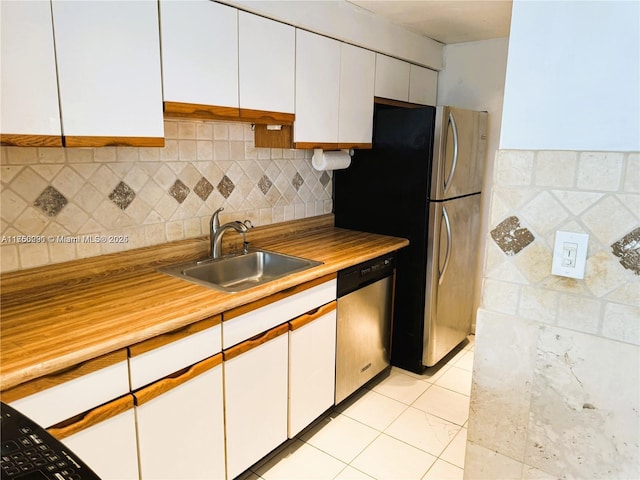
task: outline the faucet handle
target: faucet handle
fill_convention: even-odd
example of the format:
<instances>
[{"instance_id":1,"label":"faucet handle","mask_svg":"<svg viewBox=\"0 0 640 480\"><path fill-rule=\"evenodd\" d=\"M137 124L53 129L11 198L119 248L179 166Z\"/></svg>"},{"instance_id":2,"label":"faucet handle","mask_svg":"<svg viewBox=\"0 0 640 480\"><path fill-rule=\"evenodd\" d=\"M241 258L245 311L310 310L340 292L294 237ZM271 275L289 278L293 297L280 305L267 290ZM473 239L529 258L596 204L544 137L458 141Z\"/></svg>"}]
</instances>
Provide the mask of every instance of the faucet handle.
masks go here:
<instances>
[{"instance_id":1,"label":"faucet handle","mask_svg":"<svg viewBox=\"0 0 640 480\"><path fill-rule=\"evenodd\" d=\"M215 231L216 230L220 227L219 214L220 212L224 210L224 207L219 207L213 214L211 218L210 225L211 223L211 229Z\"/></svg>"},{"instance_id":2,"label":"faucet handle","mask_svg":"<svg viewBox=\"0 0 640 480\"><path fill-rule=\"evenodd\" d=\"M247 219L242 222L246 228L254 228L254 227L252 223L249 219Z\"/></svg>"}]
</instances>

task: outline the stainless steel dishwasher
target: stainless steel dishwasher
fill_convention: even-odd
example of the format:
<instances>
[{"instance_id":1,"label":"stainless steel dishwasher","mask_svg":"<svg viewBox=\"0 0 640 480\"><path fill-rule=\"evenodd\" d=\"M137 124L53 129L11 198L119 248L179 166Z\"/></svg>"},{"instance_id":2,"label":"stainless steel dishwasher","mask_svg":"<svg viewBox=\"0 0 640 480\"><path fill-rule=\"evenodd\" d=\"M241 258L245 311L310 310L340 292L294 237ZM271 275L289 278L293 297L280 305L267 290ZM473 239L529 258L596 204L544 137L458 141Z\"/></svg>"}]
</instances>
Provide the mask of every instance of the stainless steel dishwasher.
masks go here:
<instances>
[{"instance_id":1,"label":"stainless steel dishwasher","mask_svg":"<svg viewBox=\"0 0 640 480\"><path fill-rule=\"evenodd\" d=\"M337 283L337 335L336 358L336 382L335 403L337 404L346 398L367 382L380 373L389 365L395 267L395 254L388 254L338 272Z\"/></svg>"}]
</instances>

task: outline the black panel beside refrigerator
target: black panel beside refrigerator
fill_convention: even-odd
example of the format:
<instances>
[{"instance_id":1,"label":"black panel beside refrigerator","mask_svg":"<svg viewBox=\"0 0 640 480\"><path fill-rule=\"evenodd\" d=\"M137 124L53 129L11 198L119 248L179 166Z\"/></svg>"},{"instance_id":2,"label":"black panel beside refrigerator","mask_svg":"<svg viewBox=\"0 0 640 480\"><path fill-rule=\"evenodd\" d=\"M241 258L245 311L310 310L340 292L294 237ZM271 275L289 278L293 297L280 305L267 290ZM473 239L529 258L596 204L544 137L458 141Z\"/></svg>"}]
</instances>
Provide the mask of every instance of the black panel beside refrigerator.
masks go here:
<instances>
[{"instance_id":1,"label":"black panel beside refrigerator","mask_svg":"<svg viewBox=\"0 0 640 480\"><path fill-rule=\"evenodd\" d=\"M471 327L471 311L446 312L446 305L441 304L446 296L465 295L473 291L474 264L462 256L459 245L466 250L473 249L477 236L480 190L477 178L469 185L468 178L462 179L462 187L458 189L459 177L481 177L481 165L469 168L464 157L475 156L470 161L481 164L484 156L484 131L487 114L439 107L405 108L376 104L374 116L373 150L356 150L349 168L334 171L334 203L335 223L338 227L409 238L410 245L398 253L391 356L392 365L418 373L435 363L465 338ZM452 283L448 293L438 289L438 274L460 275L446 270L464 268L467 264L471 272ZM468 134L459 129L466 122L456 125L455 116L486 119L481 125L465 128L472 131ZM461 216L455 213L447 216L447 211L456 212L455 208L442 208L450 205L464 205L464 228L451 229L449 224ZM463 229L469 239L457 239ZM442 189L435 188L442 177Z\"/></svg>"}]
</instances>

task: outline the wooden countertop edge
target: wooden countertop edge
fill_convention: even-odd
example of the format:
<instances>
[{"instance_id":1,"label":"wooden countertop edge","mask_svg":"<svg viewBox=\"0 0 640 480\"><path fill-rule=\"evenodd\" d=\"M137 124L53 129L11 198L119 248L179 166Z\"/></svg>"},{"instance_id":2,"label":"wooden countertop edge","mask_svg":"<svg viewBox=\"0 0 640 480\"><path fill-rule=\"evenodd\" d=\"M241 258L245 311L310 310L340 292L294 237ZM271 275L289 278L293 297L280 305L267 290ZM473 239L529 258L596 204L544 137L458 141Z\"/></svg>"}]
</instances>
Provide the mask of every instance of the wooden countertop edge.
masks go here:
<instances>
[{"instance_id":1,"label":"wooden countertop edge","mask_svg":"<svg viewBox=\"0 0 640 480\"><path fill-rule=\"evenodd\" d=\"M152 324L137 326L110 332L107 324L95 330L110 333L104 338L93 338L71 348L62 345L48 350L42 362L32 358L20 344L7 337L3 328L3 357L0 366L0 391L94 358L188 325L244 304L264 298L280 291L335 272L350 266L400 249L409 244L408 240L395 237L366 234L330 227L253 244L258 248L269 249L300 256L301 246L322 242L322 235L352 237L357 241L376 245L364 251L356 246L349 247L354 253L347 259L328 261L319 266L243 292L230 294L213 290L159 273L154 270L139 272L141 282L161 280L165 283L174 282L181 298L174 300L161 299L151 311L157 314ZM118 319L118 324L127 325L141 316L140 312L133 312ZM100 279L100 284L113 285L121 281L122 273ZM6 359L5 352L8 346L19 359ZM193 299L203 302L196 308L189 304ZM318 254L314 260L322 260L326 255ZM167 311L175 303L175 309ZM18 355L19 351L24 351L24 355ZM313 257L305 252L307 258Z\"/></svg>"}]
</instances>

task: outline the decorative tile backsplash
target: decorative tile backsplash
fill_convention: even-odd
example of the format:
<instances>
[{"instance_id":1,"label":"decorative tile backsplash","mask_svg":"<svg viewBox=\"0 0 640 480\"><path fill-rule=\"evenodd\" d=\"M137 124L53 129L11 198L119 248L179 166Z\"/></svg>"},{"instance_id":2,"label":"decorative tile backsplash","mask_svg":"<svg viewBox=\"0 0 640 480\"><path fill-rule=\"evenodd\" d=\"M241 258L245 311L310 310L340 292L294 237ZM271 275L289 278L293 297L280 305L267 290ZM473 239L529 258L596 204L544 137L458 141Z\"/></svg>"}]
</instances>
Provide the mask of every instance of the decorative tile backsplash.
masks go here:
<instances>
[{"instance_id":1,"label":"decorative tile backsplash","mask_svg":"<svg viewBox=\"0 0 640 480\"><path fill-rule=\"evenodd\" d=\"M506 255L514 255L518 253L524 248L534 241L534 236L528 229L521 226L517 216L510 216L496 226L490 233L493 240Z\"/></svg>"},{"instance_id":2,"label":"decorative tile backsplash","mask_svg":"<svg viewBox=\"0 0 640 480\"><path fill-rule=\"evenodd\" d=\"M331 175L314 170L311 165L312 151L255 148L251 128L249 124L175 119L165 121L165 148L112 147L88 149L2 147L0 153L0 220L0 271L7 272L204 235L208 233L210 215L219 207L225 207L220 221L249 219L256 226L328 213L332 211ZM109 243L109 237L125 237L127 242ZM103 243L94 243L95 236L108 239Z\"/></svg>"},{"instance_id":3,"label":"decorative tile backsplash","mask_svg":"<svg viewBox=\"0 0 640 480\"><path fill-rule=\"evenodd\" d=\"M491 237L487 242L481 305L477 317L475 355L465 471L466 478L542 479L547 478L637 478L640 461L640 238L640 153L616 152L520 151L502 150L496 157L488 227ZM590 234L584 281L550 274L556 230Z\"/></svg>"},{"instance_id":4,"label":"decorative tile backsplash","mask_svg":"<svg viewBox=\"0 0 640 480\"><path fill-rule=\"evenodd\" d=\"M622 266L640 276L640 228L636 228L631 232L620 240L611 245L612 253L620 259L619 261Z\"/></svg>"}]
</instances>

